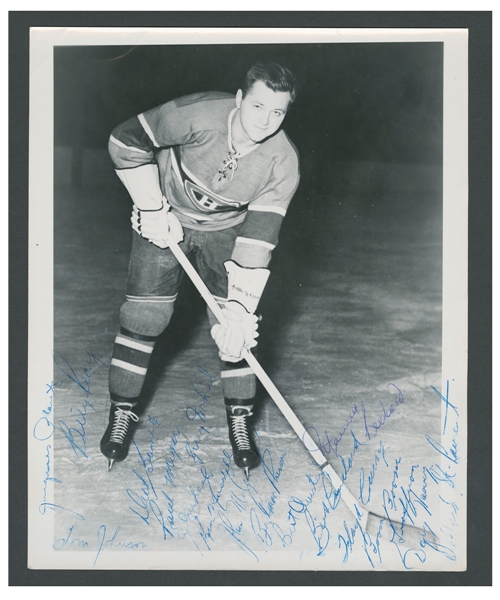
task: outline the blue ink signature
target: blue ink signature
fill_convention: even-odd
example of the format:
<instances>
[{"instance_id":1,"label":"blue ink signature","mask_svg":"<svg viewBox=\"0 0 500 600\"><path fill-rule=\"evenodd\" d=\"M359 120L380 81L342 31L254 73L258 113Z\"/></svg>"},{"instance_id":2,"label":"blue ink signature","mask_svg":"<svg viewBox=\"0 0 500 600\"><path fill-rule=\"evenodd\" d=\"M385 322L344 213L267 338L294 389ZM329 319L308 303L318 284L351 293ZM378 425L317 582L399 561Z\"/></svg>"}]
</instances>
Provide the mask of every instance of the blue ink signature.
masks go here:
<instances>
[{"instance_id":1,"label":"blue ink signature","mask_svg":"<svg viewBox=\"0 0 500 600\"><path fill-rule=\"evenodd\" d=\"M83 370L83 374L79 377L73 368L65 358L58 351L52 350L53 361L67 378L77 384L77 385L85 394L87 399L91 394L91 389L90 385L92 374L92 369L94 365L103 366L109 369L109 365L94 355L93 351L87 352L87 365Z\"/></svg>"},{"instance_id":2,"label":"blue ink signature","mask_svg":"<svg viewBox=\"0 0 500 600\"><path fill-rule=\"evenodd\" d=\"M385 449L381 440L378 449L376 453L367 477L367 484L365 481L365 472L363 466L360 470L359 498L364 506L370 503L371 497L371 489L379 462L383 461L384 465L389 467L385 454ZM367 491L365 493L365 486L367 485Z\"/></svg>"},{"instance_id":3,"label":"blue ink signature","mask_svg":"<svg viewBox=\"0 0 500 600\"><path fill-rule=\"evenodd\" d=\"M317 556L322 556L328 546L330 539L330 533L326 523L326 516L329 511L324 503L322 504L323 512L321 519L314 517L309 508L318 490L318 485L323 476L322 472L315 480L309 474L307 477L311 485L311 491L304 500L296 496L292 496L288 502L289 511L288 518L294 525L301 519L296 515L303 515L317 545L318 551Z\"/></svg>"},{"instance_id":4,"label":"blue ink signature","mask_svg":"<svg viewBox=\"0 0 500 600\"><path fill-rule=\"evenodd\" d=\"M343 471L340 475L343 483L347 480L348 476L352 469L354 464L354 458L357 451L360 447L368 445L359 441L356 437L353 431L351 430L351 434L353 442L353 449L345 458L343 455L339 455L339 458L342 464Z\"/></svg>"},{"instance_id":5,"label":"blue ink signature","mask_svg":"<svg viewBox=\"0 0 500 600\"><path fill-rule=\"evenodd\" d=\"M384 488L383 495L383 499L385 503L389 505L392 510L396 510L396 492L398 488L396 481L399 477L399 466L403 458L399 457L395 459L395 468L394 466L390 491Z\"/></svg>"},{"instance_id":6,"label":"blue ink signature","mask_svg":"<svg viewBox=\"0 0 500 600\"><path fill-rule=\"evenodd\" d=\"M433 516L427 501L427 476L430 468L412 465L408 484L396 486L395 481L397 472L395 468L390 492L387 488L383 490L383 507L386 521L389 526L389 530L391 534L391 542L396 548L405 569L412 569L415 561L419 564L426 562L427 555L424 549L429 548L444 555L451 560L455 560L455 554L450 548L438 542L438 538L426 520L420 529L415 526L416 517L424 513L425 517ZM413 488L416 478L417 469L422 476L422 483L420 491ZM396 521L390 513L398 512L396 511L400 510ZM403 542L412 547L408 549L404 549ZM400 459L395 463L398 468Z\"/></svg>"},{"instance_id":7,"label":"blue ink signature","mask_svg":"<svg viewBox=\"0 0 500 600\"><path fill-rule=\"evenodd\" d=\"M343 564L346 564L354 546L356 535L358 532L361 537L364 551L372 568L376 568L372 556L377 557L380 565L382 561L380 551L380 541L384 519L380 520L379 526L374 540L372 540L372 536L362 527L359 516L358 516L353 527L349 527L345 521L343 522L345 535L339 534L337 538L338 542L338 548L343 548Z\"/></svg>"},{"instance_id":8,"label":"blue ink signature","mask_svg":"<svg viewBox=\"0 0 500 600\"><path fill-rule=\"evenodd\" d=\"M244 501L240 498L232 491L228 500L222 501L222 493L226 483L226 479L230 477L229 470L220 470L222 477L218 487L212 487L211 479L214 477L213 473L209 473L205 467L201 467L200 472L202 475L202 481L206 481L208 490L210 491L211 500L210 504L218 507L220 511L227 512L230 506L234 506L241 513L244 509Z\"/></svg>"},{"instance_id":9,"label":"blue ink signature","mask_svg":"<svg viewBox=\"0 0 500 600\"><path fill-rule=\"evenodd\" d=\"M382 401L379 401L382 408L382 415L378 417L378 420L369 425L366 418L366 412L364 408L364 403L362 403L363 411L363 417L365 428L365 435L370 440L372 436L369 430L374 430L373 436L377 435L379 430L395 412L398 406L404 403L404 396L401 390L393 383L389 383L386 387L392 387L396 389L398 393L398 396L395 402L391 403L387 409Z\"/></svg>"},{"instance_id":10,"label":"blue ink signature","mask_svg":"<svg viewBox=\"0 0 500 600\"><path fill-rule=\"evenodd\" d=\"M46 466L45 477L43 481L43 500L39 508L43 506L44 508L47 504L47 484L50 480L55 483L62 483L61 480L55 478L50 476L51 470L51 464L50 451L52 447L50 444L46 446ZM45 507L43 511L39 511L44 515L46 511Z\"/></svg>"},{"instance_id":11,"label":"blue ink signature","mask_svg":"<svg viewBox=\"0 0 500 600\"><path fill-rule=\"evenodd\" d=\"M190 504L178 513L178 524L177 535L182 539L189 537L200 552L211 550L215 541L215 524L218 531L223 530L237 540L239 547L253 556L253 551L245 539L245 529L243 523L234 526L229 516L229 511L235 509L240 513L247 513L248 509L255 525L258 520L258 514L264 515L270 521L261 527L269 527L269 531L278 538L284 547L291 542L291 535L269 519L273 515L279 492L277 485L283 471L286 453L280 456L276 466L269 450L262 453L267 479L273 488L269 496L262 496L250 481L242 480L240 472L233 469L232 456L227 450L223 450L222 462L224 466L215 473L204 465L200 466L201 483L197 486L190 486L189 490L192 497ZM202 522L200 503L205 495L204 506L210 516L208 525ZM248 500L252 502L253 506L248 507ZM249 500L242 494L247 494ZM226 515L225 519L220 515ZM180 523L185 524L181 528Z\"/></svg>"},{"instance_id":12,"label":"blue ink signature","mask_svg":"<svg viewBox=\"0 0 500 600\"><path fill-rule=\"evenodd\" d=\"M426 434L426 438L430 445L443 456L448 459L451 463L456 464L458 463L458 450L456 437L459 428L458 423L459 414L456 406L453 405L449 400L449 381L447 381L446 388L446 396L443 396L436 388L432 387L435 392L445 404L445 412L443 424L443 436L446 432L448 417L448 411L450 407L453 410L457 418L453 427L453 434L451 441L451 447L446 448L441 444L433 440L430 435Z\"/></svg>"},{"instance_id":13,"label":"blue ink signature","mask_svg":"<svg viewBox=\"0 0 500 600\"><path fill-rule=\"evenodd\" d=\"M52 469L51 464L51 454L52 446L48 443L45 448L46 466L43 482L42 497L42 501L39 505L38 509L41 515L45 515L48 509L54 511L59 510L68 512L74 515L79 519L84 520L84 518L81 514L57 504L53 503L47 501L47 486L49 482L62 484L62 481L52 476L51 473Z\"/></svg>"},{"instance_id":14,"label":"blue ink signature","mask_svg":"<svg viewBox=\"0 0 500 600\"><path fill-rule=\"evenodd\" d=\"M204 408L205 404L209 402L210 394L209 395L212 385L213 377L207 370L200 366L196 368L205 378L203 383L199 385L204 385L205 389L200 391L197 386L193 386L194 391L200 396L202 400L201 404L187 407L186 410L186 416L189 421L193 421L197 418L204 422L206 421L206 416Z\"/></svg>"},{"instance_id":15,"label":"blue ink signature","mask_svg":"<svg viewBox=\"0 0 500 600\"><path fill-rule=\"evenodd\" d=\"M276 522L271 520L261 521L257 512L252 508L250 512L250 519L253 532L259 541L267 546L272 546L277 537L284 549L292 545L293 541L293 534L295 531L295 527L289 527L288 533L285 533L280 525Z\"/></svg>"},{"instance_id":16,"label":"blue ink signature","mask_svg":"<svg viewBox=\"0 0 500 600\"><path fill-rule=\"evenodd\" d=\"M172 530L176 529L175 528L175 518L174 503L174 499L167 494L164 490L161 490L162 495L164 496L167 501L167 520Z\"/></svg>"},{"instance_id":17,"label":"blue ink signature","mask_svg":"<svg viewBox=\"0 0 500 600\"><path fill-rule=\"evenodd\" d=\"M450 516L448 520L448 525L444 525L444 524L440 527L440 531L449 538L449 542L450 546L456 547L455 540L456 533L456 529L459 525L456 518L456 514L458 513L458 505L453 501L449 501L439 495L440 500L445 504L450 507L452 511ZM454 552L450 549L449 550L450 556L448 557L452 560L456 560L456 556Z\"/></svg>"},{"instance_id":18,"label":"blue ink signature","mask_svg":"<svg viewBox=\"0 0 500 600\"><path fill-rule=\"evenodd\" d=\"M39 506L39 511L42 515L46 515L47 509L49 509L56 512L57 509L68 512L74 515L80 519L85 520L81 514L74 511L53 503L47 502L47 483L50 481L62 484L62 481L50 476L51 468L50 454L51 446L47 444L46 449L46 468L43 491L43 500Z\"/></svg>"},{"instance_id":19,"label":"blue ink signature","mask_svg":"<svg viewBox=\"0 0 500 600\"><path fill-rule=\"evenodd\" d=\"M360 517L351 526L344 522L344 532L338 535L338 547L343 549L343 562L346 563L353 549L355 540L359 538L370 564L374 568L377 563L382 565L381 548L379 542L383 528L389 535L389 540L397 551L404 568L410 570L426 562L430 551L438 553L451 562L456 560L455 546L458 506L454 499L447 497L446 493L457 493L456 473L452 468L460 461L457 436L459 430L458 411L449 399L449 382L447 382L445 395L440 394L436 389L432 388L446 406L443 412L443 434L447 434L446 439L440 443L434 441L430 435L425 436L429 444L442 456L448 459L449 464L444 467L438 464L426 465L413 464L407 479L403 482L400 470L402 456L397 457L394 461L390 486L382 490L383 516L379 519L378 531L374 536L363 530ZM438 497L443 506L447 507L450 514L447 524L441 525L440 533L446 535L447 541L440 540L429 523L429 519L432 515L429 499L429 486L431 482L442 486L443 491ZM360 468L360 478L359 497L364 506L372 500L372 486L377 469L383 465L389 466L384 446L381 441L367 476ZM384 407L384 415L387 419L392 413L391 406L387 411ZM451 423L452 416L457 418ZM438 514L442 517L443 509ZM417 527L417 519L421 525Z\"/></svg>"},{"instance_id":20,"label":"blue ink signature","mask_svg":"<svg viewBox=\"0 0 500 600\"><path fill-rule=\"evenodd\" d=\"M147 452L147 459L146 459L149 464L147 468L148 472L152 473L154 469L153 462L154 452L155 438L155 434L154 430L155 426L160 424L158 420L150 415L148 415L148 420L151 426L151 428L147 431L150 435L150 444L149 448Z\"/></svg>"},{"instance_id":21,"label":"blue ink signature","mask_svg":"<svg viewBox=\"0 0 500 600\"><path fill-rule=\"evenodd\" d=\"M204 462L197 453L200 448L200 442L204 433L210 435L210 431L203 426L200 426L199 428L197 437L193 440L186 440L186 452L192 459L194 463L204 464Z\"/></svg>"},{"instance_id":22,"label":"blue ink signature","mask_svg":"<svg viewBox=\"0 0 500 600\"><path fill-rule=\"evenodd\" d=\"M74 525L72 525L69 529L67 536L63 538L60 538L53 543L53 548L58 551L62 549L69 544L69 546L88 547L88 542L79 538L73 537Z\"/></svg>"},{"instance_id":23,"label":"blue ink signature","mask_svg":"<svg viewBox=\"0 0 500 600\"><path fill-rule=\"evenodd\" d=\"M185 524L185 527L182 531L178 530L178 537L183 540L188 534L189 524L191 515L194 513L195 508L199 503L199 499L205 489L205 485L208 479L204 478L199 486L197 486L195 490L191 485L189 488L191 494L194 500L194 502L188 505L188 508L184 511L178 513L178 520Z\"/></svg>"},{"instance_id":24,"label":"blue ink signature","mask_svg":"<svg viewBox=\"0 0 500 600\"><path fill-rule=\"evenodd\" d=\"M176 488L176 486L174 482L175 478L175 464L177 460L182 462L182 458L177 451L176 447L178 443L178 439L181 434L180 430L177 427L172 433L171 442L168 449L170 457L165 460L165 467L164 478L165 484L169 484Z\"/></svg>"},{"instance_id":25,"label":"blue ink signature","mask_svg":"<svg viewBox=\"0 0 500 600\"><path fill-rule=\"evenodd\" d=\"M420 544L422 548L426 548L427 546L433 550L444 555L448 559L452 561L456 561L456 555L454 551L450 548L444 545L437 542L438 536L434 533L430 527L427 522L424 522L424 532L422 535L422 540ZM426 536L428 531L432 537Z\"/></svg>"},{"instance_id":26,"label":"blue ink signature","mask_svg":"<svg viewBox=\"0 0 500 600\"><path fill-rule=\"evenodd\" d=\"M49 395L49 402L47 408L41 410L46 416L40 417L33 427L33 437L39 441L45 441L51 438L54 433L55 427L51 420L47 417L52 414L53 407L54 389L62 385L62 381L56 383L53 381L49 384L45 384L48 389L44 392Z\"/></svg>"},{"instance_id":27,"label":"blue ink signature","mask_svg":"<svg viewBox=\"0 0 500 600\"><path fill-rule=\"evenodd\" d=\"M150 473L148 470L147 462L144 458L135 440L131 440L141 460L143 468L144 474L139 473L136 469L132 469L132 471L142 484L141 495L129 488L125 491L134 504L134 507L130 506L130 510L144 521L148 526L151 525L150 519L152 515L160 525L162 529L163 539L167 540L167 533L170 537L174 537L172 532L167 526L161 509L157 501L158 496L150 477Z\"/></svg>"},{"instance_id":28,"label":"blue ink signature","mask_svg":"<svg viewBox=\"0 0 500 600\"><path fill-rule=\"evenodd\" d=\"M106 548L115 548L138 549L144 549L148 546L142 541L136 542L131 541L127 542L118 542L116 540L121 528L119 525L110 539L106 539L107 529L105 525L100 525L97 536L99 545L97 553L94 562L94 566L95 566L99 557L101 552Z\"/></svg>"},{"instance_id":29,"label":"blue ink signature","mask_svg":"<svg viewBox=\"0 0 500 600\"><path fill-rule=\"evenodd\" d=\"M456 476L456 473L450 473L449 469L445 472L441 466L437 464L434 464L429 467L424 467L424 470L435 483L445 483L454 489L455 485L454 480Z\"/></svg>"},{"instance_id":30,"label":"blue ink signature","mask_svg":"<svg viewBox=\"0 0 500 600\"><path fill-rule=\"evenodd\" d=\"M361 415L363 419L365 437L370 440L377 435L380 429L394 413L399 405L404 404L404 396L401 390L393 383L388 383L387 388L394 387L398 393L398 398L387 407L381 400L380 402L382 413L377 419L370 424L367 417L365 405L363 401L359 405L354 403L344 425L332 439L328 430L324 429L324 442L317 429L313 426L308 427L305 431L314 441L319 450L323 453L327 454L334 453L336 457L340 457L338 446L349 429L355 419L356 415ZM307 447L305 434L302 440ZM317 450L314 448L310 448L310 453Z\"/></svg>"},{"instance_id":31,"label":"blue ink signature","mask_svg":"<svg viewBox=\"0 0 500 600\"><path fill-rule=\"evenodd\" d=\"M83 375L78 376L75 370L65 358L53 349L52 354L54 362L69 380L75 383L85 393L85 397L80 407L77 407L74 414L72 406L69 411L75 419L76 425L73 422L69 423L62 419L58 420L58 426L65 438L69 443L74 453L77 458L88 458L87 452L86 433L85 429L87 420L86 416L89 409L96 411L93 405L88 400L91 394L91 386L92 368L95 366L103 366L109 369L109 366L100 359L91 351L87 353L87 363L83 370Z\"/></svg>"},{"instance_id":32,"label":"blue ink signature","mask_svg":"<svg viewBox=\"0 0 500 600\"><path fill-rule=\"evenodd\" d=\"M446 432L448 417L449 407L453 410L456 416L456 417L460 417L456 406L453 405L449 400L449 380L447 380L446 385L446 396L444 396L433 386L431 386L433 390L445 404L445 413L443 423L443 434L447 433Z\"/></svg>"},{"instance_id":33,"label":"blue ink signature","mask_svg":"<svg viewBox=\"0 0 500 600\"><path fill-rule=\"evenodd\" d=\"M58 420L58 426L65 438L69 443L73 451L77 458L88 458L87 451L87 446L86 433L85 429L87 420L86 417L88 408L97 411L87 399L84 399L81 407L77 408L77 412L80 418L75 418L76 426L70 426L63 420ZM73 412L73 408L70 408L70 412Z\"/></svg>"},{"instance_id":34,"label":"blue ink signature","mask_svg":"<svg viewBox=\"0 0 500 600\"><path fill-rule=\"evenodd\" d=\"M221 522L218 527L225 530L236 542L239 548L244 551L247 555L252 557L259 563L259 560L257 556L242 539L242 535L243 523L239 521L238 525L234 526L231 522L227 515L222 511L218 511L218 515Z\"/></svg>"},{"instance_id":35,"label":"blue ink signature","mask_svg":"<svg viewBox=\"0 0 500 600\"><path fill-rule=\"evenodd\" d=\"M279 480L282 474L284 466L285 460L286 452L281 455L279 459L279 463L276 469L275 469L270 451L266 449L262 452L261 459L261 463L265 474L268 480L278 494L280 493L278 488L276 484Z\"/></svg>"},{"instance_id":36,"label":"blue ink signature","mask_svg":"<svg viewBox=\"0 0 500 600\"><path fill-rule=\"evenodd\" d=\"M213 524L216 520L211 518L206 529L201 522L197 514L194 518L199 527L199 530L196 535L201 538L204 544L205 544L206 550L210 551L211 549L209 542L210 540L213 544L215 541L212 535ZM203 554L196 542L194 538L193 541L198 550Z\"/></svg>"}]
</instances>

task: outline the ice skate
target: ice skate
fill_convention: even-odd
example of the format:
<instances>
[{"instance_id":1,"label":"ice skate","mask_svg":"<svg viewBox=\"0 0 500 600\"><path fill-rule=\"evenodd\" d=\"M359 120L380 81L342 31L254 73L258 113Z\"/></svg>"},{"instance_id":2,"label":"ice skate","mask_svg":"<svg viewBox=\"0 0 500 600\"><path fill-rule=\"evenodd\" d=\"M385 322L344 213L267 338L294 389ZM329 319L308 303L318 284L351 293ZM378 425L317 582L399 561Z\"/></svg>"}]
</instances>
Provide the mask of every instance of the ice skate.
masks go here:
<instances>
[{"instance_id":1,"label":"ice skate","mask_svg":"<svg viewBox=\"0 0 500 600\"><path fill-rule=\"evenodd\" d=\"M131 403L122 402L118 403L112 403L109 418L109 423L100 444L101 451L108 460L108 470L111 470L114 461L121 461L126 457L136 424L139 422L139 417L134 411L134 407Z\"/></svg>"},{"instance_id":2,"label":"ice skate","mask_svg":"<svg viewBox=\"0 0 500 600\"><path fill-rule=\"evenodd\" d=\"M233 459L236 466L243 469L247 478L250 470L258 466L260 459L257 453L257 450L249 433L248 428L249 419L253 415L252 410L253 406L243 406L235 404L236 405L226 405L227 417L229 432L229 437L233 452Z\"/></svg>"}]
</instances>

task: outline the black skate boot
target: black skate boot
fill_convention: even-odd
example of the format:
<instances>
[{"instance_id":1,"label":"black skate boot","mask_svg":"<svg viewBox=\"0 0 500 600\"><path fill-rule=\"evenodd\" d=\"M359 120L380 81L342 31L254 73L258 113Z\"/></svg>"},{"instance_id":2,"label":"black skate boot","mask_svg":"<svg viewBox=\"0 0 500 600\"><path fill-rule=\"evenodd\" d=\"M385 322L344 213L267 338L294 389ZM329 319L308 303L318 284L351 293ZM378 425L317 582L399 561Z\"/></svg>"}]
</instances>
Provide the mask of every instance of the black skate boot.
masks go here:
<instances>
[{"instance_id":1,"label":"black skate boot","mask_svg":"<svg viewBox=\"0 0 500 600\"><path fill-rule=\"evenodd\" d=\"M121 461L126 457L135 427L139 420L138 416L134 410L135 408L133 404L126 402L112 402L109 418L109 423L100 444L100 449L104 456L108 458L108 470L111 470L114 461Z\"/></svg>"},{"instance_id":2,"label":"black skate boot","mask_svg":"<svg viewBox=\"0 0 500 600\"><path fill-rule=\"evenodd\" d=\"M247 479L250 470L258 466L260 462L256 447L249 433L248 426L249 420L252 415L252 405L247 406L239 404L237 400L226 400L227 419L229 430L229 437L233 452L233 459L237 467L244 469Z\"/></svg>"}]
</instances>

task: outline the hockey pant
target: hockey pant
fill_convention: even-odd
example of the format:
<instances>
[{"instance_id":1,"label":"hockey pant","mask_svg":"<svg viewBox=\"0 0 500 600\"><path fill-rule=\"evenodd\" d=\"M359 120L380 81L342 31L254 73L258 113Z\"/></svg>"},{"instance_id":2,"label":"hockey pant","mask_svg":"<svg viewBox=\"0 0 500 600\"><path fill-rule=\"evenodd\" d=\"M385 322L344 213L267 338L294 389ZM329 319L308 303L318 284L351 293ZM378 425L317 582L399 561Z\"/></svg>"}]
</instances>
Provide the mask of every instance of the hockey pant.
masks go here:
<instances>
[{"instance_id":1,"label":"hockey pant","mask_svg":"<svg viewBox=\"0 0 500 600\"><path fill-rule=\"evenodd\" d=\"M175 301L182 278L182 270L170 251L160 249L135 234L129 270L126 300L120 308L120 331L115 339L109 377L109 388L112 401L139 402L155 342L167 327L173 314ZM225 298L227 293L227 281L223 264L231 250L237 231L228 230L206 234L185 229L185 238L179 246L187 254L194 251L198 271L216 298ZM238 400L242 404L250 404L256 393L256 378L244 360L238 363L220 362L222 391L225 398ZM210 325L217 322L209 310Z\"/></svg>"}]
</instances>

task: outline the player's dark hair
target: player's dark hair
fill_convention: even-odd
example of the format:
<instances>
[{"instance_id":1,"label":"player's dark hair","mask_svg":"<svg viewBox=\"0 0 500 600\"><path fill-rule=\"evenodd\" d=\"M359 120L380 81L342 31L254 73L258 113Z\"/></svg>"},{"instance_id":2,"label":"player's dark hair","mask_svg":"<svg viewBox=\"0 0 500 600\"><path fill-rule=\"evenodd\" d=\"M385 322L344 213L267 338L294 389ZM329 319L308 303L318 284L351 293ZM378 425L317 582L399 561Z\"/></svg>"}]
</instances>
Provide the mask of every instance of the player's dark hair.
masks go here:
<instances>
[{"instance_id":1,"label":"player's dark hair","mask_svg":"<svg viewBox=\"0 0 500 600\"><path fill-rule=\"evenodd\" d=\"M275 92L288 92L290 95L290 104L294 101L297 93L297 80L290 70L274 62L267 63L255 63L246 74L242 88L241 87L244 98L254 83L258 81L262 81L268 87Z\"/></svg>"}]
</instances>

